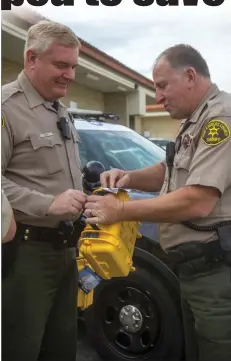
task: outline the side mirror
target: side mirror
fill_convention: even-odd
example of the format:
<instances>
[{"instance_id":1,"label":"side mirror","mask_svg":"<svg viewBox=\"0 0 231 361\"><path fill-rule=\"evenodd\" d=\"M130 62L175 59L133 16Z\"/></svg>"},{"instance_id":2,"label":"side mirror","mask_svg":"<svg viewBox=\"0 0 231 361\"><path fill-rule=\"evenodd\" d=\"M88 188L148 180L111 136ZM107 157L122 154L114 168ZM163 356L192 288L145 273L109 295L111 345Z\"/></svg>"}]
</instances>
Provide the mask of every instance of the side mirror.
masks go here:
<instances>
[{"instance_id":1,"label":"side mirror","mask_svg":"<svg viewBox=\"0 0 231 361\"><path fill-rule=\"evenodd\" d=\"M99 187L100 187L100 174L104 172L105 171L105 167L104 166L101 162L95 161L89 161L84 167L82 171L83 181L83 186L84 190L88 193L90 193L95 189Z\"/></svg>"}]
</instances>

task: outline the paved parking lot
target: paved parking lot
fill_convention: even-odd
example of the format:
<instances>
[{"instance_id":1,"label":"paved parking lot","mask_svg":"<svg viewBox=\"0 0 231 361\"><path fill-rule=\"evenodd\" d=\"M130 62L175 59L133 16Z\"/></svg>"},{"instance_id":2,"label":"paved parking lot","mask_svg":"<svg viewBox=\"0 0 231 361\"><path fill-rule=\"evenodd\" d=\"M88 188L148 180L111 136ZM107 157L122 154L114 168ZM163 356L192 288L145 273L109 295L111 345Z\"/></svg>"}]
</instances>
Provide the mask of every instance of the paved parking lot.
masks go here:
<instances>
[{"instance_id":1,"label":"paved parking lot","mask_svg":"<svg viewBox=\"0 0 231 361\"><path fill-rule=\"evenodd\" d=\"M93 348L89 345L86 335L84 327L84 325L81 320L79 323L79 335L78 346L77 361L101 361L101 360L96 353Z\"/></svg>"}]
</instances>

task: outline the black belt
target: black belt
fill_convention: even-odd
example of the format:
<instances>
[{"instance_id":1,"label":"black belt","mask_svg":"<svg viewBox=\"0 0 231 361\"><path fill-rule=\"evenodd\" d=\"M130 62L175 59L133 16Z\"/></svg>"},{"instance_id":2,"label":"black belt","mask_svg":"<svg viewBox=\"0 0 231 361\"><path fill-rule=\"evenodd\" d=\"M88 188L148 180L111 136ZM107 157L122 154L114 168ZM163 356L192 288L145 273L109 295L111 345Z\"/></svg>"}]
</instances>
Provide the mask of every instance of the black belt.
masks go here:
<instances>
[{"instance_id":1,"label":"black belt","mask_svg":"<svg viewBox=\"0 0 231 361\"><path fill-rule=\"evenodd\" d=\"M32 226L27 224L17 223L17 229L15 237L18 241L25 241L23 242L32 241L50 243L52 243L55 248L72 247L76 247L81 234L85 226L78 221L73 224L73 227L65 225L63 222L60 222L60 226L57 228L42 227L36 226Z\"/></svg>"},{"instance_id":2,"label":"black belt","mask_svg":"<svg viewBox=\"0 0 231 361\"><path fill-rule=\"evenodd\" d=\"M173 262L178 263L186 262L195 259L202 257L204 257L206 261L218 260L222 258L224 256L224 252L218 240L207 243L195 242L190 242L183 244L181 244L172 249L170 249L166 251L167 255L171 258Z\"/></svg>"},{"instance_id":3,"label":"black belt","mask_svg":"<svg viewBox=\"0 0 231 361\"><path fill-rule=\"evenodd\" d=\"M222 249L219 241L214 241L207 243L195 242L191 242L184 244L179 245L172 249L171 249L166 252L168 256L175 265L180 273L189 276L199 272L203 272L219 265L225 260L225 254L223 249Z\"/></svg>"}]
</instances>

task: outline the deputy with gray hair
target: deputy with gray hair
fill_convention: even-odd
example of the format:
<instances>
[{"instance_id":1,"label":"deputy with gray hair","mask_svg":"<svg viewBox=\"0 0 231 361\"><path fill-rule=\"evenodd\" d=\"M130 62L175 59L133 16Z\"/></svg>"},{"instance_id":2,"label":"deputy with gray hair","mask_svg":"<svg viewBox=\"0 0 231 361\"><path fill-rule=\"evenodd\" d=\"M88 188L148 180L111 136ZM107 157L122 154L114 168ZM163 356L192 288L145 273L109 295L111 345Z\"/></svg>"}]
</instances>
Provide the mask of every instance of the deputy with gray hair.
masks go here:
<instances>
[{"instance_id":1,"label":"deputy with gray hair","mask_svg":"<svg viewBox=\"0 0 231 361\"><path fill-rule=\"evenodd\" d=\"M172 118L182 120L175 143L169 143L166 153L166 162L141 170L128 171L113 170L102 173L101 182L103 187L125 187L160 193L158 197L146 200L135 200L122 203L110 196L89 196L86 205L86 214L89 218L87 223L109 223L132 220L158 222L160 245L177 266L182 294L182 306L185 324L186 344L186 361L231 361L231 285L230 278L231 254L231 95L219 89L217 85L212 83L207 63L198 51L189 45L179 44L164 51L156 60L153 71L153 77L157 103L162 103Z\"/></svg>"},{"instance_id":2,"label":"deputy with gray hair","mask_svg":"<svg viewBox=\"0 0 231 361\"><path fill-rule=\"evenodd\" d=\"M13 209L18 229L14 238L3 251L4 264L2 286L2 361L37 361L37 360L62 361L76 361L77 343L77 284L76 245L81 229L77 221L83 209L86 199L83 189L78 148L79 136L69 116L66 107L58 100L65 96L70 83L74 80L80 46L80 42L74 33L67 27L51 21L41 21L29 29L25 46L24 59L24 68L15 81L2 87L2 187Z\"/></svg>"}]
</instances>

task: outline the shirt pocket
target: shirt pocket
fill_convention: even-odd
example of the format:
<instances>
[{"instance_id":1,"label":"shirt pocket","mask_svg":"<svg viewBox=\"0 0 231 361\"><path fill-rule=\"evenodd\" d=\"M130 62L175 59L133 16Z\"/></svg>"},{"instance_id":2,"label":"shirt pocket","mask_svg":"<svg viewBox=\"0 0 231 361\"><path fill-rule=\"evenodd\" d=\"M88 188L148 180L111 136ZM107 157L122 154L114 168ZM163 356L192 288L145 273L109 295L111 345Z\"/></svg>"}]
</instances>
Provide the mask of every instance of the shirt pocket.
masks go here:
<instances>
[{"instance_id":1,"label":"shirt pocket","mask_svg":"<svg viewBox=\"0 0 231 361\"><path fill-rule=\"evenodd\" d=\"M191 162L191 158L188 154L180 155L180 154L175 157L174 162L173 176L172 185L174 189L178 189L180 187L185 185L187 181L189 173L189 170Z\"/></svg>"},{"instance_id":2,"label":"shirt pocket","mask_svg":"<svg viewBox=\"0 0 231 361\"><path fill-rule=\"evenodd\" d=\"M77 131L75 129L73 130L72 131L72 135L74 146L74 153L77 166L77 167L81 169L81 163L80 152L81 140L79 135Z\"/></svg>"},{"instance_id":3,"label":"shirt pocket","mask_svg":"<svg viewBox=\"0 0 231 361\"><path fill-rule=\"evenodd\" d=\"M183 169L188 171L190 166L191 161L191 157L189 155L183 154L185 155L182 155L178 157L176 156L174 160L174 167L177 169Z\"/></svg>"},{"instance_id":4,"label":"shirt pocket","mask_svg":"<svg viewBox=\"0 0 231 361\"><path fill-rule=\"evenodd\" d=\"M61 148L63 144L57 134L53 134L53 135L45 137L41 137L40 135L31 135L30 138L31 144L34 151L35 156L36 160L35 161L35 165L39 168L46 171L41 173L46 173L50 175L62 171L63 167L60 160L60 154Z\"/></svg>"}]
</instances>

